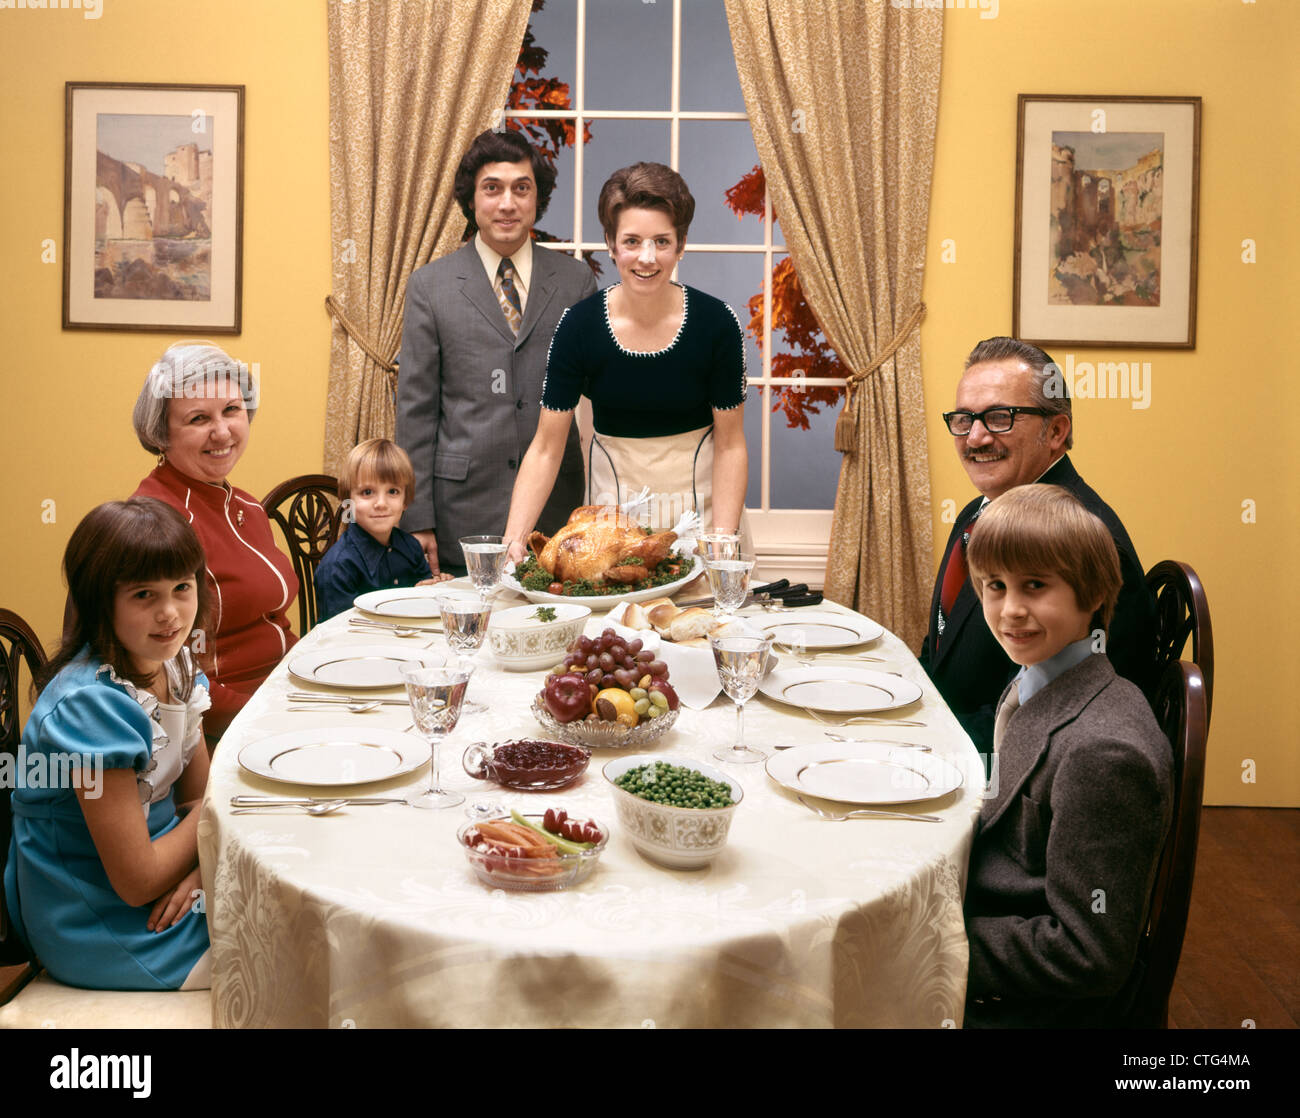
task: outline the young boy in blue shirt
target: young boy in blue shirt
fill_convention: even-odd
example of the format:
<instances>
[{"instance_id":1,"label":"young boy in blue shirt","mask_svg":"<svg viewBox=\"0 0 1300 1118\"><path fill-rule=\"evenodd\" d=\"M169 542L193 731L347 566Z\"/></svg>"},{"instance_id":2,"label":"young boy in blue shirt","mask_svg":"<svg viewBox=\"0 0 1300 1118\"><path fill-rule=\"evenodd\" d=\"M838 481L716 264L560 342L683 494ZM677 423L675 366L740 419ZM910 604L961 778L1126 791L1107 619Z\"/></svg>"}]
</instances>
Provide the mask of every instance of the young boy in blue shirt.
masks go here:
<instances>
[{"instance_id":1,"label":"young boy in blue shirt","mask_svg":"<svg viewBox=\"0 0 1300 1118\"><path fill-rule=\"evenodd\" d=\"M1172 752L1139 688L1117 675L1105 653L1105 631L1121 586L1116 546L1104 524L1060 486L1028 485L1008 491L984 508L966 550L968 565L990 629L1012 660L1023 666L999 704L995 725L993 775L972 848L965 907L970 959L965 1023L970 1027L1102 1027L1122 1024L1142 976L1135 964L1157 867L1171 816Z\"/></svg>"},{"instance_id":2,"label":"young boy in blue shirt","mask_svg":"<svg viewBox=\"0 0 1300 1118\"><path fill-rule=\"evenodd\" d=\"M349 455L339 482L339 496L345 499L347 529L321 559L314 578L320 619L334 616L351 606L356 596L379 589L423 585L447 579L450 575L435 579L419 542L396 526L413 495L414 472L406 452L387 439L370 439L356 446Z\"/></svg>"}]
</instances>

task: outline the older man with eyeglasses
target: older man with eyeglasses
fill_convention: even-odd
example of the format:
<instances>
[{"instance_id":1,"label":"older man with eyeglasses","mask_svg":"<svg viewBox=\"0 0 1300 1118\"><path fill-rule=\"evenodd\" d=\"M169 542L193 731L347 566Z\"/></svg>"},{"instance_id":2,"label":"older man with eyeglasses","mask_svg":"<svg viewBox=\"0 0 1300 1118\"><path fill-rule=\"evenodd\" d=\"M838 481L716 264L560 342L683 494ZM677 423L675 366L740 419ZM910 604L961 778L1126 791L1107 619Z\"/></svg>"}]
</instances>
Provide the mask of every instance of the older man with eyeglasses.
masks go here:
<instances>
[{"instance_id":1,"label":"older man with eyeglasses","mask_svg":"<svg viewBox=\"0 0 1300 1118\"><path fill-rule=\"evenodd\" d=\"M1073 444L1071 401L1059 368L1043 350L1009 337L995 337L979 343L968 357L956 393L956 408L943 414L968 475L982 495L960 511L950 535L934 589L929 626L920 661L980 751L991 752L996 704L1017 670L986 625L966 568L965 548L973 526L985 504L1014 487L1037 482L1062 486L1070 491L1109 528L1119 553L1123 585L1104 648L1116 670L1149 694L1155 662L1155 604L1145 584L1144 570L1122 522L1104 501L1082 479L1066 454Z\"/></svg>"}]
</instances>

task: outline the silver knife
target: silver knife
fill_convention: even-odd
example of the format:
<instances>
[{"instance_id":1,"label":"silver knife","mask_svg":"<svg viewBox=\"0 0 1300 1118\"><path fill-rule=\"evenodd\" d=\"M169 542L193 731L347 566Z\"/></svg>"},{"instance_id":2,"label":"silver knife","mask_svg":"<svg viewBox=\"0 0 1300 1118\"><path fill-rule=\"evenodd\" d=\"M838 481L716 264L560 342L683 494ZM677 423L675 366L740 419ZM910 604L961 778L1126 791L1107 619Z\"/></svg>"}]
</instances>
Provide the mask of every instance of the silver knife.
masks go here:
<instances>
[{"instance_id":1,"label":"silver knife","mask_svg":"<svg viewBox=\"0 0 1300 1118\"><path fill-rule=\"evenodd\" d=\"M384 698L372 696L361 697L329 695L296 691L287 693L286 698L292 702L311 702L345 704L351 704L375 702L386 705L398 705L404 707L409 706L409 699Z\"/></svg>"},{"instance_id":2,"label":"silver knife","mask_svg":"<svg viewBox=\"0 0 1300 1118\"><path fill-rule=\"evenodd\" d=\"M361 618L354 618L349 621L349 625L393 631L406 631L423 632L435 634L442 634L444 630L440 627L434 627L411 624L401 624L382 622Z\"/></svg>"}]
</instances>

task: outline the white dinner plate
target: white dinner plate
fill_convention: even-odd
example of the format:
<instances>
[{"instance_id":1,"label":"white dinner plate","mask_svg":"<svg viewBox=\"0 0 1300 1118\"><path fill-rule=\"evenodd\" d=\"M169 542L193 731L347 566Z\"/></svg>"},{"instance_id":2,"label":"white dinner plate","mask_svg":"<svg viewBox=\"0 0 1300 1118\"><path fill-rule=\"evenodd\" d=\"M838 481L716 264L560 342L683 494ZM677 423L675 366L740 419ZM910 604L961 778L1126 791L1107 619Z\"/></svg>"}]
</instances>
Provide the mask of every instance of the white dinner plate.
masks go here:
<instances>
[{"instance_id":1,"label":"white dinner plate","mask_svg":"<svg viewBox=\"0 0 1300 1118\"><path fill-rule=\"evenodd\" d=\"M289 674L304 682L351 690L403 687L400 669L404 664L417 664L426 667L441 667L447 658L440 652L412 647L408 644L384 644L362 645L349 644L322 647L294 657L289 664Z\"/></svg>"},{"instance_id":2,"label":"white dinner plate","mask_svg":"<svg viewBox=\"0 0 1300 1118\"><path fill-rule=\"evenodd\" d=\"M776 642L783 645L814 650L843 648L877 639L885 632L883 626L867 618L823 610L804 608L790 614L758 616L751 618L753 624L773 637Z\"/></svg>"},{"instance_id":3,"label":"white dinner plate","mask_svg":"<svg viewBox=\"0 0 1300 1118\"><path fill-rule=\"evenodd\" d=\"M430 760L429 744L416 737L389 728L329 727L296 730L275 734L245 746L238 755L238 763L246 771L274 781L311 786L339 786L371 783L411 772Z\"/></svg>"},{"instance_id":4,"label":"white dinner plate","mask_svg":"<svg viewBox=\"0 0 1300 1118\"><path fill-rule=\"evenodd\" d=\"M594 611L608 610L624 602L648 601L660 597L670 597L687 584L702 574L703 568L696 556L694 566L688 574L662 585L638 591L627 591L595 596L573 596L555 595L547 592L527 590L514 578L514 565L508 563L503 585L523 595L531 602L541 604L564 603L575 603L588 606Z\"/></svg>"},{"instance_id":5,"label":"white dinner plate","mask_svg":"<svg viewBox=\"0 0 1300 1118\"><path fill-rule=\"evenodd\" d=\"M448 597L477 599L477 594L449 582L432 586L384 589L368 592L357 597L353 603L355 607L367 613L386 619L431 619L440 623L441 600Z\"/></svg>"},{"instance_id":6,"label":"white dinner plate","mask_svg":"<svg viewBox=\"0 0 1300 1118\"><path fill-rule=\"evenodd\" d=\"M765 768L772 779L792 791L849 804L873 805L914 803L946 795L962 785L963 777L959 769L941 757L916 750L892 747L889 743L865 741L849 743L820 743L794 747L768 757Z\"/></svg>"},{"instance_id":7,"label":"white dinner plate","mask_svg":"<svg viewBox=\"0 0 1300 1118\"><path fill-rule=\"evenodd\" d=\"M759 689L766 696L789 705L831 713L866 713L896 709L917 701L922 696L922 688L917 684L892 674L850 667L828 665L809 668L783 667L771 672L760 684Z\"/></svg>"}]
</instances>

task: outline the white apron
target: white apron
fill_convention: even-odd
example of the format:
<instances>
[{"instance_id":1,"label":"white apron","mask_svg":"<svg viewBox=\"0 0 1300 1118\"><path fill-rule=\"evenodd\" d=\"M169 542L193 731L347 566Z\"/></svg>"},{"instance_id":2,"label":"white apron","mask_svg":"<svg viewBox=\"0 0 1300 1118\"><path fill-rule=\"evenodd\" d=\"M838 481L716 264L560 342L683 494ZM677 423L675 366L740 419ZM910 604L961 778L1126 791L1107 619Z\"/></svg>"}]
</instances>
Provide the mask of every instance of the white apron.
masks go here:
<instances>
[{"instance_id":1,"label":"white apron","mask_svg":"<svg viewBox=\"0 0 1300 1118\"><path fill-rule=\"evenodd\" d=\"M587 503L594 505L617 505L631 498L647 485L651 491L648 526L652 532L670 531L685 511L694 510L700 515L701 531L708 531L712 523L712 478L714 458L713 430L711 426L674 435L645 438L625 438L594 434L590 446L588 464ZM742 510L740 529L742 550L753 553L747 519Z\"/></svg>"}]
</instances>

